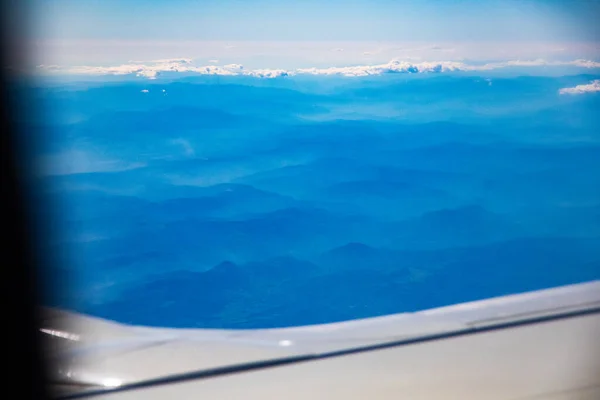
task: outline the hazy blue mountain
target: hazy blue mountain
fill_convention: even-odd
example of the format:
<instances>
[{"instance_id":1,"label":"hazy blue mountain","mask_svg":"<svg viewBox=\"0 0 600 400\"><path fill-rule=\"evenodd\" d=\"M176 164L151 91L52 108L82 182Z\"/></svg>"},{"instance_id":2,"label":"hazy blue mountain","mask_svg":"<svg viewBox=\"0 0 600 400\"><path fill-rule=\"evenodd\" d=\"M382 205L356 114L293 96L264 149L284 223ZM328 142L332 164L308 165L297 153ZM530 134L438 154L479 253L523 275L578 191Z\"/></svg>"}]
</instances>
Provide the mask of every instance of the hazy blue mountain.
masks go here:
<instances>
[{"instance_id":1,"label":"hazy blue mountain","mask_svg":"<svg viewBox=\"0 0 600 400\"><path fill-rule=\"evenodd\" d=\"M410 249L443 248L501 241L526 235L526 231L516 223L501 215L490 212L479 206L472 205L451 209L444 209L426 213L420 217L396 224L390 234L390 239L388 246Z\"/></svg>"},{"instance_id":2,"label":"hazy blue mountain","mask_svg":"<svg viewBox=\"0 0 600 400\"><path fill-rule=\"evenodd\" d=\"M159 325L167 318L176 326L229 327L270 327L320 323L442 306L450 302L461 302L557 285L582 282L596 277L600 253L600 240L576 240L564 238L541 238L510 241L485 246L428 252L394 252L353 243L326 252L319 260L321 266L291 258L269 260L242 265L224 262L205 272L198 273L181 271L158 276L125 292L115 301L93 308L93 312L128 322ZM142 305L147 309L146 313L138 312Z\"/></svg>"},{"instance_id":3,"label":"hazy blue mountain","mask_svg":"<svg viewBox=\"0 0 600 400\"><path fill-rule=\"evenodd\" d=\"M309 198L333 201L347 204L350 209L363 214L390 220L412 217L446 206L458 206L462 204L462 199L453 196L442 190L421 185L392 180L362 180L358 181L348 181L337 183L311 194Z\"/></svg>"},{"instance_id":4,"label":"hazy blue mountain","mask_svg":"<svg viewBox=\"0 0 600 400\"><path fill-rule=\"evenodd\" d=\"M403 266L405 261L399 252L395 252L391 250L383 248L376 248L361 243L353 242L327 251L320 255L317 262L329 271L372 270L370 269L384 270L391 268L399 268Z\"/></svg>"},{"instance_id":5,"label":"hazy blue mountain","mask_svg":"<svg viewBox=\"0 0 600 400\"><path fill-rule=\"evenodd\" d=\"M28 167L34 171L36 215L47 222L39 232L57 265L47 268L43 281L58 289L45 302L122 321L153 325L251 328L327 322L407 311L600 278L600 126L598 93L563 95L558 89L584 84L600 77L594 74L533 76L506 70L481 73L395 74L351 78L335 76L302 76L262 79L246 76L163 76L154 80L126 79L55 82L26 88L31 102L42 107L39 114L23 120L34 160Z\"/></svg>"}]
</instances>

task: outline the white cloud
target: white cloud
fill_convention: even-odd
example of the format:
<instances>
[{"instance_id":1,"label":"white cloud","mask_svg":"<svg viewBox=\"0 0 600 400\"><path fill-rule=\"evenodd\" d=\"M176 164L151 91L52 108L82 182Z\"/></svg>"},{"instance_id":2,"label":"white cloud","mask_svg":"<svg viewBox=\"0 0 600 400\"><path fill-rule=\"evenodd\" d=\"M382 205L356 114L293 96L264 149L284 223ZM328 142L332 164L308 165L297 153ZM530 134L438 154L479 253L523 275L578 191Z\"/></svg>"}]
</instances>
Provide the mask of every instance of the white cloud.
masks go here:
<instances>
[{"instance_id":1,"label":"white cloud","mask_svg":"<svg viewBox=\"0 0 600 400\"><path fill-rule=\"evenodd\" d=\"M550 61L542 59L538 59L534 60L512 60L503 62L486 64L481 68L488 69L493 69L507 67L529 67L552 66L572 66L584 68L600 68L600 62L593 61L580 59L575 60L571 61Z\"/></svg>"},{"instance_id":2,"label":"white cloud","mask_svg":"<svg viewBox=\"0 0 600 400\"><path fill-rule=\"evenodd\" d=\"M191 64L193 61L193 59L187 58L168 58L166 59L159 59L148 61L141 61L137 60L129 61L129 63L133 63L137 64L144 63L159 64L170 63L187 64Z\"/></svg>"},{"instance_id":3,"label":"white cloud","mask_svg":"<svg viewBox=\"0 0 600 400\"><path fill-rule=\"evenodd\" d=\"M574 61L567 65L574 65L579 67L592 68L600 68L600 62L594 62L594 61L578 59Z\"/></svg>"},{"instance_id":4,"label":"white cloud","mask_svg":"<svg viewBox=\"0 0 600 400\"><path fill-rule=\"evenodd\" d=\"M188 58L172 58L170 59L162 59L156 60L153 62L160 63L173 63L186 64L190 64L194 61L192 59Z\"/></svg>"},{"instance_id":5,"label":"white cloud","mask_svg":"<svg viewBox=\"0 0 600 400\"><path fill-rule=\"evenodd\" d=\"M41 64L43 65L39 65L38 68L42 68L50 71L54 70L58 71L62 68L58 65L47 65Z\"/></svg>"},{"instance_id":6,"label":"white cloud","mask_svg":"<svg viewBox=\"0 0 600 400\"><path fill-rule=\"evenodd\" d=\"M272 78L289 76L290 75L289 71L280 69L260 69L256 70L252 70L247 72L247 75L264 78Z\"/></svg>"},{"instance_id":7,"label":"white cloud","mask_svg":"<svg viewBox=\"0 0 600 400\"><path fill-rule=\"evenodd\" d=\"M189 141L185 139L181 138L172 141L173 144L181 145L183 149L184 154L187 156L194 156L195 154L195 150Z\"/></svg>"},{"instance_id":8,"label":"white cloud","mask_svg":"<svg viewBox=\"0 0 600 400\"><path fill-rule=\"evenodd\" d=\"M440 72L465 70L466 66L464 64L455 62L434 62L412 63L404 61L394 60L384 64L368 66L335 67L325 68L314 68L298 69L297 73L303 74L324 75L359 76L378 75L386 73L409 73L432 72Z\"/></svg>"},{"instance_id":9,"label":"white cloud","mask_svg":"<svg viewBox=\"0 0 600 400\"><path fill-rule=\"evenodd\" d=\"M242 65L238 64L228 64L224 66L223 67L223 68L228 70L235 71L239 71L243 70L244 67Z\"/></svg>"},{"instance_id":10,"label":"white cloud","mask_svg":"<svg viewBox=\"0 0 600 400\"><path fill-rule=\"evenodd\" d=\"M333 75L353 77L376 75L391 73L434 73L454 71L483 71L511 67L573 66L583 68L600 68L600 62L580 59L571 61L549 61L541 59L533 60L513 60L475 65L457 61L419 62L411 62L407 56L402 60L393 60L384 64L321 68L303 68L294 70L272 69L247 69L238 64L196 66L191 59L182 58L157 60L146 62L133 62L117 66L100 67L92 66L61 67L54 65L39 65L36 72L51 74L92 75L134 75L151 79L156 79L161 73L170 72L183 72L207 75L243 75L267 78L273 78L303 74L314 75Z\"/></svg>"},{"instance_id":11,"label":"white cloud","mask_svg":"<svg viewBox=\"0 0 600 400\"><path fill-rule=\"evenodd\" d=\"M219 63L219 60L215 59L211 59L210 61L209 59L209 63L213 63L214 64Z\"/></svg>"},{"instance_id":12,"label":"white cloud","mask_svg":"<svg viewBox=\"0 0 600 400\"><path fill-rule=\"evenodd\" d=\"M345 50L342 48L334 48L332 49L331 50L331 51L336 52L342 52Z\"/></svg>"},{"instance_id":13,"label":"white cloud","mask_svg":"<svg viewBox=\"0 0 600 400\"><path fill-rule=\"evenodd\" d=\"M46 155L38 157L35 162L38 173L43 176L50 175L67 175L81 173L106 172L113 172L122 171L140 168L147 165L141 162L132 163L117 159L103 159L93 152L75 149L68 149L56 154Z\"/></svg>"},{"instance_id":14,"label":"white cloud","mask_svg":"<svg viewBox=\"0 0 600 400\"><path fill-rule=\"evenodd\" d=\"M563 88L559 90L559 94L582 94L587 93L600 92L600 80L595 80L588 84L578 85L574 87L567 88Z\"/></svg>"},{"instance_id":15,"label":"white cloud","mask_svg":"<svg viewBox=\"0 0 600 400\"><path fill-rule=\"evenodd\" d=\"M144 89L140 91L143 93L149 93L149 90L148 89Z\"/></svg>"}]
</instances>

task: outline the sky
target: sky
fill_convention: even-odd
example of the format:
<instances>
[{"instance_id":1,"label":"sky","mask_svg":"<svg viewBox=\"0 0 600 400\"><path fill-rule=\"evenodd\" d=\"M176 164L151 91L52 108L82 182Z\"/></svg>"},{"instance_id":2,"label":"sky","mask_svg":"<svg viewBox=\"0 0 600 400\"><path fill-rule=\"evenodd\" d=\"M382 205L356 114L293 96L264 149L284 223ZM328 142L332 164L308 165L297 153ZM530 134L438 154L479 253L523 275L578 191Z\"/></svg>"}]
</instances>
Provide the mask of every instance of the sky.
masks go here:
<instances>
[{"instance_id":1,"label":"sky","mask_svg":"<svg viewBox=\"0 0 600 400\"><path fill-rule=\"evenodd\" d=\"M31 0L26 35L32 57L37 62L47 64L88 64L99 65L132 60L180 57L251 64L255 67L278 68L343 65L387 62L393 58L406 59L437 60L529 58L595 58L599 56L598 42L600 31L593 18L600 14L600 2L582 0L562 1L523 0L519 1L433 0L418 1L362 0L299 1L281 0L127 0Z\"/></svg>"}]
</instances>

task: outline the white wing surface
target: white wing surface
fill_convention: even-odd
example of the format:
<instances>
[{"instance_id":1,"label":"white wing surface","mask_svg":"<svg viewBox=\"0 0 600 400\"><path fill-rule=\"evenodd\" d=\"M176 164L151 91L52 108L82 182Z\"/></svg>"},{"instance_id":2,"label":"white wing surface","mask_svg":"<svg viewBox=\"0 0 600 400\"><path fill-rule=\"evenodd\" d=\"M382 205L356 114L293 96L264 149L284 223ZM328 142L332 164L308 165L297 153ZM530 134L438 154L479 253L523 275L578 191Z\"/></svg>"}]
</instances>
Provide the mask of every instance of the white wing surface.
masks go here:
<instances>
[{"instance_id":1,"label":"white wing surface","mask_svg":"<svg viewBox=\"0 0 600 400\"><path fill-rule=\"evenodd\" d=\"M321 325L276 329L246 330L169 329L132 326L47 308L41 330L52 370L52 389L59 398L146 399L503 399L600 399L600 280L587 283L502 297L416 312Z\"/></svg>"}]
</instances>

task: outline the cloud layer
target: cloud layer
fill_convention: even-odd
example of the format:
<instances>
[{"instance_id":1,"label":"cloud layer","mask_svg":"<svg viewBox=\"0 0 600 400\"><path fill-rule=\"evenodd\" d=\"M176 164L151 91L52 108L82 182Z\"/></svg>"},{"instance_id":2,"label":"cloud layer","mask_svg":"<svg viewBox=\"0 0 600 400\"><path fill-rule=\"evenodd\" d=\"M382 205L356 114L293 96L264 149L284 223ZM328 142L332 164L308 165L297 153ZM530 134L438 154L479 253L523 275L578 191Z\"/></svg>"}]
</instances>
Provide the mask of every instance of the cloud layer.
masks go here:
<instances>
[{"instance_id":1,"label":"cloud layer","mask_svg":"<svg viewBox=\"0 0 600 400\"><path fill-rule=\"evenodd\" d=\"M561 94L580 94L596 92L600 92L600 80L595 80L588 84L578 85L574 87L560 89L559 92Z\"/></svg>"},{"instance_id":2,"label":"cloud layer","mask_svg":"<svg viewBox=\"0 0 600 400\"><path fill-rule=\"evenodd\" d=\"M600 68L600 62L580 59L571 61L523 60L515 60L475 65L453 61L425 62L414 62L395 60L383 64L320 68L302 68L293 70L275 69L259 69L249 70L238 64L196 66L192 59L183 58L154 60L148 62L134 61L126 64L115 66L86 66L64 67L53 65L39 65L35 72L45 74L80 75L134 75L151 79L156 79L161 73L170 72L177 72L194 73L204 75L242 75L266 78L272 78L297 75L329 75L355 77L393 73L435 73L457 71L483 71L511 67L569 66L585 68Z\"/></svg>"}]
</instances>

